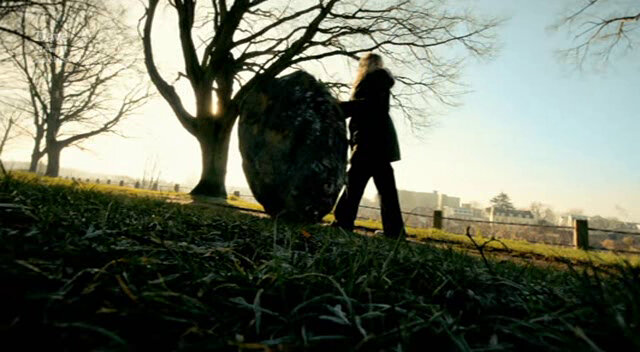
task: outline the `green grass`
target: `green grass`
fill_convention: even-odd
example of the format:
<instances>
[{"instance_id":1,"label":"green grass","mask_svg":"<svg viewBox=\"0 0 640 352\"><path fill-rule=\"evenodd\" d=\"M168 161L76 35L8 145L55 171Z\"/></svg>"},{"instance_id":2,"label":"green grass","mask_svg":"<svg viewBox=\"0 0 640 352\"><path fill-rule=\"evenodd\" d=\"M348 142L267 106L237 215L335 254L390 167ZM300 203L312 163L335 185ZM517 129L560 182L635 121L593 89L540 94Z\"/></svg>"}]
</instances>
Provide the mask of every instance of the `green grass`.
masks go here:
<instances>
[{"instance_id":1,"label":"green grass","mask_svg":"<svg viewBox=\"0 0 640 352\"><path fill-rule=\"evenodd\" d=\"M495 250L517 256L520 255L525 256L530 255L535 256L550 262L570 262L576 264L596 265L605 266L625 265L640 266L640 256L635 254L628 254L621 255L612 251L602 250L591 250L587 251L578 249L531 242L507 239L502 239L499 241L492 240L492 238L482 234L473 236L474 245L467 235L449 233L434 229L409 229L408 233L414 235L419 241L443 241L453 243L457 243L470 248L474 248L477 244L481 245L486 243L487 251Z\"/></svg>"},{"instance_id":2,"label":"green grass","mask_svg":"<svg viewBox=\"0 0 640 352\"><path fill-rule=\"evenodd\" d=\"M586 251L546 244L529 242L520 240L502 239L498 241L491 241L491 237L481 234L474 234L473 238L477 244L487 243L487 251L496 250L518 256L535 256L551 262L555 261L594 265L608 265L629 264L635 266L640 266L640 255L628 254L621 255L611 251L599 250ZM13 173L19 178L26 181L32 180L51 185L60 185L73 186L81 189L92 190L114 194L120 194L135 197L159 198L182 204L221 204L250 210L265 211L261 205L230 195L227 200L213 199L194 199L189 194L181 193L156 191L101 184L78 182L58 178L40 177L24 172ZM460 245L471 248L476 247L467 236L434 229L408 228L406 232L419 241L426 242L434 241ZM382 229L382 225L379 221L371 220L357 220L356 225L372 229ZM333 214L324 217L323 221L330 224L334 219Z\"/></svg>"},{"instance_id":3,"label":"green grass","mask_svg":"<svg viewBox=\"0 0 640 352\"><path fill-rule=\"evenodd\" d=\"M21 350L46 344L49 350L223 350L235 351L290 350L426 350L532 350L541 351L640 349L640 269L627 265L610 266L605 270L596 266L574 267L569 263L564 270L519 265L506 261L483 261L455 250L360 236L321 226L307 226L281 223L221 209L188 206L151 198L99 191L82 185L56 184L39 178L7 177L0 179L0 335L5 346L18 343Z\"/></svg>"}]
</instances>

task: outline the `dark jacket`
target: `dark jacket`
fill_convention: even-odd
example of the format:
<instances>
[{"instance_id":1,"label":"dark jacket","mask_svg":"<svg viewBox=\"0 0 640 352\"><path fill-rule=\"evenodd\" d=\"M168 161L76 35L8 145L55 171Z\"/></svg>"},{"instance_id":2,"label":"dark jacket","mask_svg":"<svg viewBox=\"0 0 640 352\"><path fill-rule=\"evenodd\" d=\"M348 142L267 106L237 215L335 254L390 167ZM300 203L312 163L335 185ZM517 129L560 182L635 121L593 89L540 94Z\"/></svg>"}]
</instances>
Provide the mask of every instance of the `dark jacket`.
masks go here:
<instances>
[{"instance_id":1,"label":"dark jacket","mask_svg":"<svg viewBox=\"0 0 640 352\"><path fill-rule=\"evenodd\" d=\"M351 101L340 104L346 117L352 117L349 123L350 141L352 149L352 162L357 159L368 161L381 161L392 162L400 160L400 150L397 135L389 113L390 90L394 83L394 79L387 70L379 69L367 74L356 87Z\"/></svg>"}]
</instances>

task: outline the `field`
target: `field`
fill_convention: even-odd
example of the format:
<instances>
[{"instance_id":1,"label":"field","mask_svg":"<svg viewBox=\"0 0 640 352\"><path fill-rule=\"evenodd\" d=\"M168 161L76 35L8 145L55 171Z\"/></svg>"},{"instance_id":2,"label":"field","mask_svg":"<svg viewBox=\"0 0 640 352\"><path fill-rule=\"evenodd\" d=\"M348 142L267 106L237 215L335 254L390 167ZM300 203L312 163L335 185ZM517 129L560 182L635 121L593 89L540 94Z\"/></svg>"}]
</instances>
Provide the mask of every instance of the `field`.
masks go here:
<instances>
[{"instance_id":1,"label":"field","mask_svg":"<svg viewBox=\"0 0 640 352\"><path fill-rule=\"evenodd\" d=\"M640 350L640 271L634 259L514 242L482 244L489 240L427 230L412 230L416 240L436 241L424 244L363 236L320 225L287 224L213 205L194 206L186 196L168 193L163 195L81 184L22 175L0 177L0 334L4 345L26 350L45 344L48 350L209 350L250 351L341 350L386 351L441 350L545 350ZM515 251L540 257L535 261L508 259ZM236 206L250 206L233 199L228 202ZM548 260L553 266L537 265Z\"/></svg>"}]
</instances>

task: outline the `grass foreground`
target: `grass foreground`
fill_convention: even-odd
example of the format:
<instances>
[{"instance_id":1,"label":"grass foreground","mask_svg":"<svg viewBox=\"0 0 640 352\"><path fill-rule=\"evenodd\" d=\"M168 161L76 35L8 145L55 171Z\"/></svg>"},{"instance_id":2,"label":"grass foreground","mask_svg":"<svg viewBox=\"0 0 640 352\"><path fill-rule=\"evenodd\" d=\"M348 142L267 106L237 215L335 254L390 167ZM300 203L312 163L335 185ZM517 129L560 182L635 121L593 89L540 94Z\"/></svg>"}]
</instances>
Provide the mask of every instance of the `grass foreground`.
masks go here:
<instances>
[{"instance_id":1,"label":"grass foreground","mask_svg":"<svg viewBox=\"0 0 640 352\"><path fill-rule=\"evenodd\" d=\"M459 251L373 237L359 236L323 226L287 224L227 210L188 206L150 198L105 192L70 184L54 184L34 177L0 176L0 336L4 346L20 346L21 351L45 345L48 350L176 350L281 351L314 350L412 351L428 349L474 351L527 350L559 351L640 350L640 268L623 264L604 268L566 264L566 271L488 259L488 263Z\"/></svg>"}]
</instances>

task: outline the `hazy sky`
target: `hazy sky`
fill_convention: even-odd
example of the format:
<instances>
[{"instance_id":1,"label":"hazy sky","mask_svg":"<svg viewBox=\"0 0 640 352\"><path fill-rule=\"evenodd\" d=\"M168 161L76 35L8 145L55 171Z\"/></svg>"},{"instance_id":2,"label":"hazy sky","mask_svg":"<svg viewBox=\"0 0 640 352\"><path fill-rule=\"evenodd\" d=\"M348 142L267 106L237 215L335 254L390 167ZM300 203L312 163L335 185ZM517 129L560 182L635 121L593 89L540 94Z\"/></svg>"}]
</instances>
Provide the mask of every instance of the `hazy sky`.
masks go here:
<instances>
[{"instance_id":1,"label":"hazy sky","mask_svg":"<svg viewBox=\"0 0 640 352\"><path fill-rule=\"evenodd\" d=\"M640 113L637 108L640 65L632 59L638 57L638 51L625 58L616 58L605 72L578 72L571 66L561 63L554 55L555 50L567 46L569 35L547 29L558 17L566 3L553 0L538 1L520 0L471 0L479 12L510 17L498 31L501 49L497 57L489 62L468 61L462 80L474 91L463 97L461 107L449 109L436 119L437 124L418 139L411 135L398 112L392 112L400 134L403 159L394 164L398 188L419 191L437 191L462 198L463 202L477 201L484 204L500 191L509 194L517 208L527 208L533 200L549 204L558 212L581 208L589 215L614 216L627 221L640 221ZM179 124L162 98L158 97L123 125L130 138L124 139L114 136L101 136L86 144L90 151L70 150L62 151L62 166L113 174L123 174L140 177L155 161L161 167L163 179L191 185L196 184L200 171L200 152L196 141ZM158 21L155 41L156 57L162 68L178 68L182 66L174 24ZM246 186L234 130L227 174L227 186ZM24 142L6 150L3 160L28 160L31 144ZM183 84L178 90L188 93ZM133 17L139 18L139 7ZM369 195L376 191L370 186Z\"/></svg>"}]
</instances>

